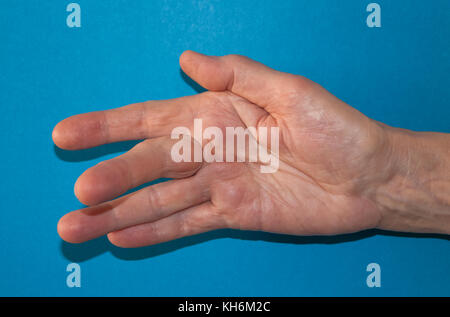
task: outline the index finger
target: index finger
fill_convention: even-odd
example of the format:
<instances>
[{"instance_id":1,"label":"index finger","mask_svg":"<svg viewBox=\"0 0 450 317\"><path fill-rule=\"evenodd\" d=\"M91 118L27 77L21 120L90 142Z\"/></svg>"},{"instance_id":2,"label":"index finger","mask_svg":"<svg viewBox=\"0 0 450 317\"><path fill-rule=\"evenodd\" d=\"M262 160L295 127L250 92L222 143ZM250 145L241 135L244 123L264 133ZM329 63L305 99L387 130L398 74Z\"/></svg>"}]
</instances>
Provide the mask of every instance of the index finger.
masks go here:
<instances>
[{"instance_id":1,"label":"index finger","mask_svg":"<svg viewBox=\"0 0 450 317\"><path fill-rule=\"evenodd\" d=\"M65 119L58 123L55 127L52 134L53 141L58 147L69 150L75 150L84 149L104 144L123 141L157 137L166 135L170 135L173 128L177 126L187 126L192 122L193 108L199 105L201 99L200 94L168 100L150 101L133 104L115 109L86 113L73 116Z\"/></svg>"}]
</instances>

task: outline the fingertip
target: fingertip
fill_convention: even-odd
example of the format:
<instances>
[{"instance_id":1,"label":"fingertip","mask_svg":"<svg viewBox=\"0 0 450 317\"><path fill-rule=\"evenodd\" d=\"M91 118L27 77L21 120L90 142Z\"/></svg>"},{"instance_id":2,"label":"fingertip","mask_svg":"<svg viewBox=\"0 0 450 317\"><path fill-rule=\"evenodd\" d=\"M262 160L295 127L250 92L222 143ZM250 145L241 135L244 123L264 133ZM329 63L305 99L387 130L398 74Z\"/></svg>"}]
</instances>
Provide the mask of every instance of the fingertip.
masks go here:
<instances>
[{"instance_id":1,"label":"fingertip","mask_svg":"<svg viewBox=\"0 0 450 317\"><path fill-rule=\"evenodd\" d=\"M111 244L112 244L117 247L123 248L127 248L131 247L127 245L126 241L120 238L121 234L117 232L111 232L107 234L107 238Z\"/></svg>"},{"instance_id":2,"label":"fingertip","mask_svg":"<svg viewBox=\"0 0 450 317\"><path fill-rule=\"evenodd\" d=\"M75 221L76 219L73 218L75 212L70 212L62 217L58 222L57 227L57 231L60 237L65 241L69 243L80 243L85 241L81 238L82 236L81 231L82 229L79 222Z\"/></svg>"},{"instance_id":3,"label":"fingertip","mask_svg":"<svg viewBox=\"0 0 450 317\"><path fill-rule=\"evenodd\" d=\"M52 132L52 138L55 144L60 148L66 150L77 150L85 147L81 142L82 133L83 133L78 120L82 115L77 115L65 119L59 122L54 128Z\"/></svg>"},{"instance_id":4,"label":"fingertip","mask_svg":"<svg viewBox=\"0 0 450 317\"><path fill-rule=\"evenodd\" d=\"M105 204L92 207L90 207L70 212L63 216L59 221L57 225L57 232L64 241L71 243L82 243L97 238L106 234L110 231L114 230L115 226L115 219L111 216L110 212L112 208L109 204Z\"/></svg>"},{"instance_id":5,"label":"fingertip","mask_svg":"<svg viewBox=\"0 0 450 317\"><path fill-rule=\"evenodd\" d=\"M70 142L68 142L67 133L65 133L64 124L64 120L55 125L54 129L53 127L52 135L52 139L56 146L63 149L71 149Z\"/></svg>"},{"instance_id":6,"label":"fingertip","mask_svg":"<svg viewBox=\"0 0 450 317\"><path fill-rule=\"evenodd\" d=\"M61 135L59 129L59 123L55 125L52 131L52 139L56 146L57 145L58 145L60 141L61 137Z\"/></svg>"},{"instance_id":7,"label":"fingertip","mask_svg":"<svg viewBox=\"0 0 450 317\"><path fill-rule=\"evenodd\" d=\"M194 52L191 50L187 50L185 51L180 55L179 60L180 66L182 66L186 60L186 59L190 57L188 56Z\"/></svg>"},{"instance_id":8,"label":"fingertip","mask_svg":"<svg viewBox=\"0 0 450 317\"><path fill-rule=\"evenodd\" d=\"M98 204L113 199L129 190L128 183L123 181L124 177L124 172L117 168L112 167L106 161L98 164L88 169L82 174L79 177L75 183L74 188L74 193L78 200L85 205L90 206Z\"/></svg>"},{"instance_id":9,"label":"fingertip","mask_svg":"<svg viewBox=\"0 0 450 317\"><path fill-rule=\"evenodd\" d=\"M95 184L95 177L92 177L89 169L79 177L75 183L74 188L74 193L78 200L83 204L87 206L92 206L107 200L102 197L102 192L104 191L100 188L101 184Z\"/></svg>"},{"instance_id":10,"label":"fingertip","mask_svg":"<svg viewBox=\"0 0 450 317\"><path fill-rule=\"evenodd\" d=\"M194 73L193 72L197 66L195 66L199 64L196 60L196 55L203 55L190 50L186 50L181 54L179 58L179 62L180 66L185 73L190 76Z\"/></svg>"},{"instance_id":11,"label":"fingertip","mask_svg":"<svg viewBox=\"0 0 450 317\"><path fill-rule=\"evenodd\" d=\"M181 54L179 59L180 65L181 67L188 65L189 63L190 62L197 57L202 56L207 56L203 54L196 52L192 50L186 50Z\"/></svg>"},{"instance_id":12,"label":"fingertip","mask_svg":"<svg viewBox=\"0 0 450 317\"><path fill-rule=\"evenodd\" d=\"M180 57L180 65L183 71L191 78L203 87L209 90L216 91L221 91L226 90L227 86L232 74L232 70L228 68L221 62L223 61L220 57L207 55L189 50L182 53Z\"/></svg>"},{"instance_id":13,"label":"fingertip","mask_svg":"<svg viewBox=\"0 0 450 317\"><path fill-rule=\"evenodd\" d=\"M86 190L86 186L84 184L83 186L83 181L81 180L84 174L82 174L77 180L75 183L74 188L74 194L79 201L83 204L88 206L92 204L92 202L89 196L90 190Z\"/></svg>"}]
</instances>

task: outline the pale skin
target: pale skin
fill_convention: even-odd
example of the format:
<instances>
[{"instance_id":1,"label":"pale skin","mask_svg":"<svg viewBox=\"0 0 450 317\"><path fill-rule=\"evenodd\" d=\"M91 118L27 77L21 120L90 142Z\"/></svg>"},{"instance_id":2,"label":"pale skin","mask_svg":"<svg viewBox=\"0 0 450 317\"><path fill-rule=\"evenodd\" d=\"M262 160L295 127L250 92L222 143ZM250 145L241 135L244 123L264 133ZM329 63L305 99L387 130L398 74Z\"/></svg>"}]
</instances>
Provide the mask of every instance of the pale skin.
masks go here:
<instances>
[{"instance_id":1,"label":"pale skin","mask_svg":"<svg viewBox=\"0 0 450 317\"><path fill-rule=\"evenodd\" d=\"M115 245L122 247L137 247L155 244L220 228L255 230L296 235L332 235L374 228L409 232L450 234L450 135L441 133L422 133L393 128L372 120L337 98L315 83L303 77L276 71L243 56L233 55L218 57L187 51L180 56L180 64L184 72L208 91L200 94L169 100L144 102L110 110L76 115L59 122L53 132L53 140L58 147L69 150L85 149L103 144L128 140L144 140L125 154L93 166L81 175L75 185L75 195L87 208L68 213L58 222L58 232L65 241L79 243L104 235ZM174 162L169 153L175 141L170 138L172 129L181 126L192 128L195 117L202 119L205 126L230 127L280 127L279 170L268 175L260 172L259 163L204 163ZM130 189L165 176L173 180L143 188L125 196L116 198Z\"/></svg>"}]
</instances>

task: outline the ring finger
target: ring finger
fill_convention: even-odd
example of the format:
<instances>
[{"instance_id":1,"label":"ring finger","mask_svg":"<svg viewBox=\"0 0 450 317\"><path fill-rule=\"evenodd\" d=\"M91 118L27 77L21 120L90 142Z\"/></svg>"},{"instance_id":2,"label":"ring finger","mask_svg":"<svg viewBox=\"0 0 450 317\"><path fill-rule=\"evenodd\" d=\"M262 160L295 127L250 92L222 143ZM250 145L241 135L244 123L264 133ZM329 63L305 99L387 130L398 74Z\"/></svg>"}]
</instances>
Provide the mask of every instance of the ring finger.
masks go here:
<instances>
[{"instance_id":1,"label":"ring finger","mask_svg":"<svg viewBox=\"0 0 450 317\"><path fill-rule=\"evenodd\" d=\"M61 218L58 224L58 231L61 237L66 241L74 243L79 243L107 234L107 233L144 223L152 222L166 217L184 209L200 204L209 200L209 188L206 178L201 175L195 175L195 176L183 179L170 181L150 186L112 201L98 205L71 212Z\"/></svg>"}]
</instances>

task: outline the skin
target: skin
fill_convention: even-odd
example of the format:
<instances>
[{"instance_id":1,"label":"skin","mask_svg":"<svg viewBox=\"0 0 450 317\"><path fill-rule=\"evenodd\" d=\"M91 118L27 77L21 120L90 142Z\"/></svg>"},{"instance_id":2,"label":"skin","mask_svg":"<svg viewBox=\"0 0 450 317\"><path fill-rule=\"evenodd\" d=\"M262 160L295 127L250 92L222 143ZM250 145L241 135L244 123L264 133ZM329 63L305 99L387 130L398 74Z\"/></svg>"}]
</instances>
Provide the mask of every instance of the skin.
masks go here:
<instances>
[{"instance_id":1,"label":"skin","mask_svg":"<svg viewBox=\"0 0 450 317\"><path fill-rule=\"evenodd\" d=\"M414 132L390 127L370 119L332 95L319 85L303 77L276 71L243 56L233 55L217 57L186 51L180 56L180 64L184 72L209 91L197 95L162 101L149 101L115 109L72 116L58 123L53 132L55 145L68 150L78 150L118 141L144 139L125 154L91 167L80 176L75 185L75 195L87 208L68 213L58 222L58 232L65 241L79 243L107 234L112 244L122 247L140 247L220 228L255 230L296 235L330 235L353 232L373 228L413 232L450 233L450 138L448 134ZM171 147L177 141L169 138L173 128L183 126L192 129L194 118L203 119L203 130L208 126L227 127L280 127L279 168L276 173L264 174L260 172L260 163L187 163L175 163L170 156ZM128 190L161 177L173 179L117 198Z\"/></svg>"}]
</instances>

